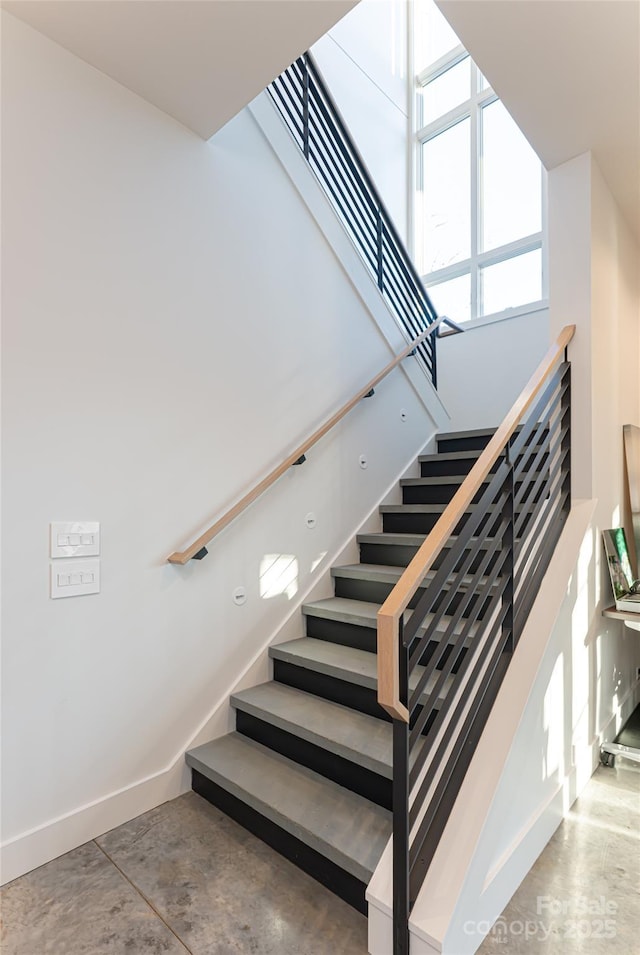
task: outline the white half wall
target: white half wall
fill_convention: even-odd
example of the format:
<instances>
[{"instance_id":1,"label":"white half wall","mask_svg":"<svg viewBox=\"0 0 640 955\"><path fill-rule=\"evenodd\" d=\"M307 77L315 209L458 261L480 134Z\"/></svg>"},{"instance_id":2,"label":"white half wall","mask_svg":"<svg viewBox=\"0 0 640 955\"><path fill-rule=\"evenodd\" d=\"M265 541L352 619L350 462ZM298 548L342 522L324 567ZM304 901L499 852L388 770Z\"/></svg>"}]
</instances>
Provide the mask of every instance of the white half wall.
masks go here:
<instances>
[{"instance_id":1,"label":"white half wall","mask_svg":"<svg viewBox=\"0 0 640 955\"><path fill-rule=\"evenodd\" d=\"M450 428L454 431L498 426L504 418L549 348L549 311L545 308L489 324L468 327L462 334L446 336L438 342L438 389L451 417Z\"/></svg>"},{"instance_id":2,"label":"white half wall","mask_svg":"<svg viewBox=\"0 0 640 955\"><path fill-rule=\"evenodd\" d=\"M206 560L181 567L166 564L166 555L194 538L388 362L403 340L365 269L355 258L344 267L327 236L337 222L320 224L321 201L313 214L248 110L236 117L208 143L20 21L2 13L3 518L3 877L6 881L184 790L183 752L193 740L230 726L227 696L285 627L295 637L303 632L299 606L308 591L329 595L329 566L446 416L428 381L414 370L395 372L322 443L214 543ZM48 525L53 520L100 520L102 587L100 595L53 601L49 598ZM244 606L235 606L231 595L241 585L248 595ZM304 524L309 511L317 517L313 531Z\"/></svg>"}]
</instances>

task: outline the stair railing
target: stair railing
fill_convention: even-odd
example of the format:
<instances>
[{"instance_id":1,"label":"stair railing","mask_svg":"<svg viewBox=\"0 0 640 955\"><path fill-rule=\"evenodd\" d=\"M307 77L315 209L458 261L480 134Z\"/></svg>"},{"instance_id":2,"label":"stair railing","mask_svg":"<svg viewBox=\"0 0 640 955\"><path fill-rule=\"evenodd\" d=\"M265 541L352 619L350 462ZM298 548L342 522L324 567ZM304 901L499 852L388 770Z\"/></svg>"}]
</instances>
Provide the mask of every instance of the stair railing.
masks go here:
<instances>
[{"instance_id":1,"label":"stair railing","mask_svg":"<svg viewBox=\"0 0 640 955\"><path fill-rule=\"evenodd\" d=\"M233 521L285 473L290 467L303 464L306 459L306 453L362 400L373 396L375 387L385 378L408 356L414 356L419 348L438 331L442 324L447 323L457 331L463 330L445 316L441 316L412 341L322 425L306 439L276 467L230 508L190 545L181 551L176 551L167 558L168 562L178 564L185 564L192 559L200 560L207 555L206 545L219 533Z\"/></svg>"},{"instance_id":2,"label":"stair railing","mask_svg":"<svg viewBox=\"0 0 640 955\"><path fill-rule=\"evenodd\" d=\"M378 701L393 719L393 871L394 955L409 955L409 915L438 845L464 777L571 506L570 365L566 354L576 326L565 327L378 612ZM405 625L403 616L408 607L414 610Z\"/></svg>"},{"instance_id":3,"label":"stair railing","mask_svg":"<svg viewBox=\"0 0 640 955\"><path fill-rule=\"evenodd\" d=\"M359 152L311 54L307 52L299 58L269 86L270 95L312 169L327 193L377 283L379 289L408 339L415 338L436 320L437 314L402 240L399 235ZM436 388L437 386L436 345L435 336L424 339L418 350L418 357Z\"/></svg>"}]
</instances>

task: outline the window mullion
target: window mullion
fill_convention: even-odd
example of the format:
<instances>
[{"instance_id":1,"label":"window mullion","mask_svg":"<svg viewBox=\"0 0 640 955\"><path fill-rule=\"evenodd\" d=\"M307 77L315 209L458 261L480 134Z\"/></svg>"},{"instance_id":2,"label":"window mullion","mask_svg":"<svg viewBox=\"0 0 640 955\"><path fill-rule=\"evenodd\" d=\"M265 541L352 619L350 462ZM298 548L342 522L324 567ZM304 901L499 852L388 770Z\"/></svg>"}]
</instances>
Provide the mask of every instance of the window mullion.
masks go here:
<instances>
[{"instance_id":1,"label":"window mullion","mask_svg":"<svg viewBox=\"0 0 640 955\"><path fill-rule=\"evenodd\" d=\"M477 68L472 61L471 78L472 88L470 118L471 122L470 141L471 160L470 165L471 182L470 187L471 217L471 253L470 274L471 310L472 319L477 317L479 313L480 300L479 277L477 262L481 221L479 202L480 195L479 166L480 132L479 125L477 89Z\"/></svg>"}]
</instances>

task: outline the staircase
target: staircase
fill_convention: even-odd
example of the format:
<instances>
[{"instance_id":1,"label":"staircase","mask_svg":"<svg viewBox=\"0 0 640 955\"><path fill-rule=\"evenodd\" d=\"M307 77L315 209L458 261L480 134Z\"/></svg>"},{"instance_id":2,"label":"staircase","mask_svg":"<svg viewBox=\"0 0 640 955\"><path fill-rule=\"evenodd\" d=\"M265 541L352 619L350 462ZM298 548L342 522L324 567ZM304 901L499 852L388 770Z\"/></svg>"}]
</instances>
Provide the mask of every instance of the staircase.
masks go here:
<instances>
[{"instance_id":1,"label":"staircase","mask_svg":"<svg viewBox=\"0 0 640 955\"><path fill-rule=\"evenodd\" d=\"M392 723L377 701L376 615L378 610L494 432L489 430L441 434L437 440L437 453L419 457L421 477L401 481L403 504L381 506L382 533L359 534L360 563L332 568L335 596L302 606L307 636L270 648L274 680L234 694L230 701L236 712L236 731L192 750L185 756L193 774L193 789L361 911L366 913L365 890L392 831ZM438 643L432 639L410 678L410 688L416 685ZM423 691L426 700L448 658L446 651ZM443 685L445 695L463 660L464 650ZM473 600L447 640L450 646L473 606ZM473 573L490 538L486 538L468 572ZM481 610L467 637L467 646L481 623ZM437 700L422 732L426 734L437 713ZM435 633L445 634L446 615ZM441 554L444 560L455 535ZM420 744L412 751L412 759L420 753ZM427 576L427 583L437 571L437 565ZM447 613L453 613L457 604L454 600Z\"/></svg>"}]
</instances>

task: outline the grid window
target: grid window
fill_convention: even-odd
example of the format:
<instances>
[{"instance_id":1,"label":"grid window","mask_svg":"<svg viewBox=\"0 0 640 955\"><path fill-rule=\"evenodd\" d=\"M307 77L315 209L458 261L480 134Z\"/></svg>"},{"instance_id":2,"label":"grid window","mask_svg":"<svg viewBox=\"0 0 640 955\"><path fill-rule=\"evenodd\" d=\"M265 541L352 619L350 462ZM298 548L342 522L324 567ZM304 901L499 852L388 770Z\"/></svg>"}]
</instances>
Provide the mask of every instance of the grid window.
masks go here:
<instances>
[{"instance_id":1,"label":"grid window","mask_svg":"<svg viewBox=\"0 0 640 955\"><path fill-rule=\"evenodd\" d=\"M417 74L416 105L417 134L415 251L418 265L438 312L462 322L540 303L545 297L543 266L544 205L544 174L541 163L507 111L431 0L415 6L414 39L414 61L421 71Z\"/></svg>"}]
</instances>

